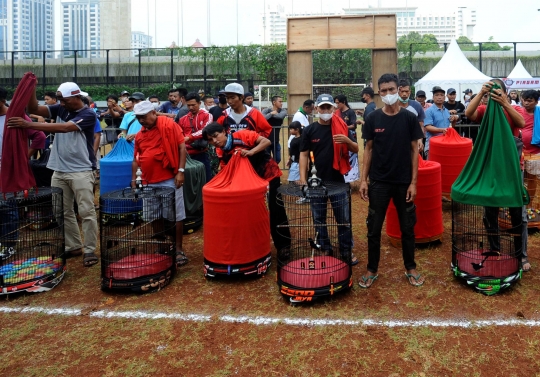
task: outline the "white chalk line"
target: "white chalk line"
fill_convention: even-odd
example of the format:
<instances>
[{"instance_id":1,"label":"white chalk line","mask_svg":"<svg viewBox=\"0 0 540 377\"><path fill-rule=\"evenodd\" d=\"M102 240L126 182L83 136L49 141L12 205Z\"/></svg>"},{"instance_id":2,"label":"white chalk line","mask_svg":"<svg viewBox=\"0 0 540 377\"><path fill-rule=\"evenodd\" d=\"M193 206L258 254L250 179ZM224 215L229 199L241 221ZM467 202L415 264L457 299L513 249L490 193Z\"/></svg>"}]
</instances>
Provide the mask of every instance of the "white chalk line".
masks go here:
<instances>
[{"instance_id":1,"label":"white chalk line","mask_svg":"<svg viewBox=\"0 0 540 377\"><path fill-rule=\"evenodd\" d=\"M164 319L191 322L208 322L213 321L231 323L249 324L258 326L271 325L308 326L354 326L400 328L423 327L450 328L481 328L495 326L509 326L540 327L540 320L513 319L479 320L454 320L432 319L406 320L384 320L362 319L354 320L334 319L288 318L257 316L211 315L179 313L174 313L143 311L123 311L105 310L91 311L86 314L84 309L31 307L10 307L0 306L0 313L7 314L42 314L46 315L79 316L87 315L92 318L103 318L112 319L116 318L154 320Z\"/></svg>"}]
</instances>

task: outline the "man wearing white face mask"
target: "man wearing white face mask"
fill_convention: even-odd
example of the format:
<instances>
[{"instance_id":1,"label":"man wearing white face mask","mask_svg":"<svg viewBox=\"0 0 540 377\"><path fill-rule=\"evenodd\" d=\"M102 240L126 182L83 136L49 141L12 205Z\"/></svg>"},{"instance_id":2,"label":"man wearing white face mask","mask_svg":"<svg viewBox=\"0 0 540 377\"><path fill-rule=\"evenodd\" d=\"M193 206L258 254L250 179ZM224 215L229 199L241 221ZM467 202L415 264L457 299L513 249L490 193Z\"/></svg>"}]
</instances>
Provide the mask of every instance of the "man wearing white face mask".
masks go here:
<instances>
[{"instance_id":1,"label":"man wearing white face mask","mask_svg":"<svg viewBox=\"0 0 540 377\"><path fill-rule=\"evenodd\" d=\"M369 288L378 277L378 270L380 258L380 249L381 231L389 203L392 198L396 207L402 233L402 253L408 281L412 286L421 286L424 282L424 278L417 271L414 257L415 247L414 227L416 222L415 204L418 167L418 141L423 135L416 116L399 105L398 78L395 74L385 74L378 80L379 92L385 107L375 110L366 120L363 129L363 138L367 140L364 151L360 190L362 199L369 202L367 221L368 259L367 269L358 284L363 288Z\"/></svg>"},{"instance_id":2,"label":"man wearing white face mask","mask_svg":"<svg viewBox=\"0 0 540 377\"><path fill-rule=\"evenodd\" d=\"M349 130L347 125L338 115L334 113L335 105L333 97L328 94L322 94L317 98L316 105L318 109L319 120L304 128L300 148L300 179L299 184L305 185L307 180L309 155L312 151L317 175L324 182L345 182L344 175L350 171L349 152L358 153L358 144L349 137ZM327 199L311 198L310 203L313 215L313 219L318 236L316 240L324 252L331 254L332 250L328 236L326 224L327 208ZM357 259L352 253L352 232L350 226L338 226L339 240L339 251L342 258L354 265L358 263ZM350 224L350 216L347 197L337 197L331 199L335 218L338 224Z\"/></svg>"}]
</instances>

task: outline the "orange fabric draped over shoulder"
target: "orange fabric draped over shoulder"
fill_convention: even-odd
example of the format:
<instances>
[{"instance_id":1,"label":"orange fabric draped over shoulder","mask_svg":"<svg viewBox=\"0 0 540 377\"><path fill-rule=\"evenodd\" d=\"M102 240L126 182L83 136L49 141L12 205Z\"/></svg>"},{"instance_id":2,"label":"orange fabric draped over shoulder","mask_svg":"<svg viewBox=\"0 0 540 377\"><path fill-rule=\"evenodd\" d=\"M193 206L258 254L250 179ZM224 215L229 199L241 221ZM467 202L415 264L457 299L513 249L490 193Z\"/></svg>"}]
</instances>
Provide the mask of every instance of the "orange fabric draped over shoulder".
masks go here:
<instances>
[{"instance_id":1,"label":"orange fabric draped over shoulder","mask_svg":"<svg viewBox=\"0 0 540 377\"><path fill-rule=\"evenodd\" d=\"M345 144L340 144L334 143L334 148L333 169L338 170L341 174L345 174L351 170L349 159L349 150ZM348 127L341 117L341 112L338 108L334 113L331 120L331 124L332 136L342 134L348 137L349 132Z\"/></svg>"},{"instance_id":2,"label":"orange fabric draped over shoulder","mask_svg":"<svg viewBox=\"0 0 540 377\"><path fill-rule=\"evenodd\" d=\"M179 154L177 140L184 140L184 135L181 127L170 118L163 116L158 116L156 126L160 132L163 144L162 145L163 151L165 152L165 156L163 159L163 168L171 168L175 171L177 171L179 167Z\"/></svg>"}]
</instances>

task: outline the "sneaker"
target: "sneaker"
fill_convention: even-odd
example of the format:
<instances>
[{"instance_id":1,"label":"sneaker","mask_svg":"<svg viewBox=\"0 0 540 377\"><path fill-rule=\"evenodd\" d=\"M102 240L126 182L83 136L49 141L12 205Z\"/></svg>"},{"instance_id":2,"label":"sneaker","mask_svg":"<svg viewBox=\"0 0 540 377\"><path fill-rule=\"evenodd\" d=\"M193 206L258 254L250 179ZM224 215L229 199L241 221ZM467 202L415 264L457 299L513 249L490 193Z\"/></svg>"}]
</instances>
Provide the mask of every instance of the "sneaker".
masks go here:
<instances>
[{"instance_id":1,"label":"sneaker","mask_svg":"<svg viewBox=\"0 0 540 377\"><path fill-rule=\"evenodd\" d=\"M0 248L0 260L3 260L1 261L8 259L16 253L16 252L15 248L11 247L3 246L5 247Z\"/></svg>"},{"instance_id":2,"label":"sneaker","mask_svg":"<svg viewBox=\"0 0 540 377\"><path fill-rule=\"evenodd\" d=\"M297 200L296 203L297 204L303 204L308 203L311 201L307 198L301 198Z\"/></svg>"}]
</instances>

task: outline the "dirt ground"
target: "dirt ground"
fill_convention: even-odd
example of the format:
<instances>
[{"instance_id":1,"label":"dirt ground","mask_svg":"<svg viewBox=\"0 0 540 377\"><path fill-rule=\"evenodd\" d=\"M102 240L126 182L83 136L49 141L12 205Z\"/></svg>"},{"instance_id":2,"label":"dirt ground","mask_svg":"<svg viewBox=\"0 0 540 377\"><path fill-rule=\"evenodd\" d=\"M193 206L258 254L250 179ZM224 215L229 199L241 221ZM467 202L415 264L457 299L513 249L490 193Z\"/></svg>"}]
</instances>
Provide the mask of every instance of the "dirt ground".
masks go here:
<instances>
[{"instance_id":1,"label":"dirt ground","mask_svg":"<svg viewBox=\"0 0 540 377\"><path fill-rule=\"evenodd\" d=\"M456 279L451 272L451 212L449 204L443 204L445 232L441 243L417 249L418 270L427 277L425 285L419 288L410 286L406 280L400 251L391 245L387 236L383 235L379 278L370 290L362 289L356 284L367 263L366 217L367 206L355 192L353 198L353 218L354 252L361 261L353 270L355 285L351 290L327 300L307 305L292 306L280 295L275 281L276 271L274 262L265 278L244 281L207 281L203 276L203 229L185 237L185 248L190 261L162 291L145 295L107 293L100 290L100 267L84 268L80 258L69 260L65 279L53 290L43 294L20 294L0 298L0 307L15 308L33 307L81 309L80 315L72 316L20 313L0 313L0 342L2 349L1 376L260 376L477 376L540 376L540 327L516 326L461 327L333 325L291 325L281 322L264 325L224 322L219 318L226 315L255 317L358 320L428 320L434 323L444 320L540 320L539 248L540 236L536 231L530 233L529 252L533 268L516 286L504 293L490 297L475 292ZM99 310L157 312L208 315L210 320L201 322L170 319L96 318L88 314Z\"/></svg>"}]
</instances>

